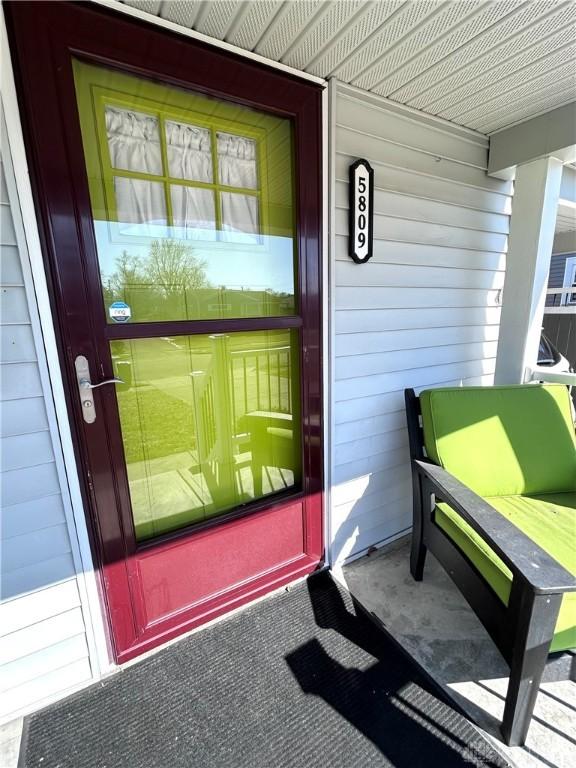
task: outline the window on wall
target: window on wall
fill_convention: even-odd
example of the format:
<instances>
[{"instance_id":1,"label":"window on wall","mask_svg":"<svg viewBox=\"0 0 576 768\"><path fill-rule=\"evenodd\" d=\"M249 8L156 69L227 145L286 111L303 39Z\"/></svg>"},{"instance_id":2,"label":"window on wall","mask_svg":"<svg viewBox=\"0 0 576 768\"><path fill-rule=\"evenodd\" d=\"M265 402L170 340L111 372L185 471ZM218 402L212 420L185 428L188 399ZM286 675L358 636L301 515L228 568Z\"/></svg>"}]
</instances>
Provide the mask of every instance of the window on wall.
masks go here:
<instances>
[{"instance_id":1,"label":"window on wall","mask_svg":"<svg viewBox=\"0 0 576 768\"><path fill-rule=\"evenodd\" d=\"M566 258L564 279L563 284L563 288L576 288L576 256ZM573 292L568 292L563 294L562 304L572 305L576 304L576 290Z\"/></svg>"}]
</instances>

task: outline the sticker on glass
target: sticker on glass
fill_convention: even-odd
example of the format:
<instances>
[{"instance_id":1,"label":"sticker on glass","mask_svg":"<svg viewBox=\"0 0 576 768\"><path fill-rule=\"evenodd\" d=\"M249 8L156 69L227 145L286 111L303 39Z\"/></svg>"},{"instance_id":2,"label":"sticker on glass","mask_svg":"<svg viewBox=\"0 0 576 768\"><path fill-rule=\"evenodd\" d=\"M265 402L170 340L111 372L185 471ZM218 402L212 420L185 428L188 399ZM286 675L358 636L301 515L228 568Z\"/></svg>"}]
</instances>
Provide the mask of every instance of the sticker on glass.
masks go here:
<instances>
[{"instance_id":1,"label":"sticker on glass","mask_svg":"<svg viewBox=\"0 0 576 768\"><path fill-rule=\"evenodd\" d=\"M128 322L131 317L131 311L129 305L124 302L120 301L116 301L110 305L109 310L109 315L111 319L115 322Z\"/></svg>"}]
</instances>

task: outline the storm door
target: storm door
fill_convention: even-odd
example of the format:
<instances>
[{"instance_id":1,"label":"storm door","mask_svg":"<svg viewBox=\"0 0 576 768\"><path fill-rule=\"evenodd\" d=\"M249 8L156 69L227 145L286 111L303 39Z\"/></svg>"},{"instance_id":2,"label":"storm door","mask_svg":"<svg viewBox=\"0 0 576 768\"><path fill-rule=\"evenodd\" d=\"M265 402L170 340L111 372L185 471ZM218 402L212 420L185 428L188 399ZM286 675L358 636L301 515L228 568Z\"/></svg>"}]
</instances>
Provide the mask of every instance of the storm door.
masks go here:
<instances>
[{"instance_id":1,"label":"storm door","mask_svg":"<svg viewBox=\"0 0 576 768\"><path fill-rule=\"evenodd\" d=\"M176 634L317 567L321 557L321 462L319 205L319 90L240 60L85 6L25 4L10 8L10 23L22 61L23 89L39 211L45 225L45 251L51 274L71 411L75 420L79 465L84 480L116 657L122 661Z\"/></svg>"}]
</instances>

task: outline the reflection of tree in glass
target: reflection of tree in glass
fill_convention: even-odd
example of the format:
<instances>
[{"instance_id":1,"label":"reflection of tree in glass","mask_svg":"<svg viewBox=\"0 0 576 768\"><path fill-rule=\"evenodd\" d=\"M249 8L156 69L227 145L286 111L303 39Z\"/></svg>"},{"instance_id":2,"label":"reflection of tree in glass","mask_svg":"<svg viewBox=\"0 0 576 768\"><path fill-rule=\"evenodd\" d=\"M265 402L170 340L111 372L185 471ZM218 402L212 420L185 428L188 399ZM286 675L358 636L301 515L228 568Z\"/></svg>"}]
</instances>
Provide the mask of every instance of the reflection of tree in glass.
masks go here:
<instances>
[{"instance_id":1,"label":"reflection of tree in glass","mask_svg":"<svg viewBox=\"0 0 576 768\"><path fill-rule=\"evenodd\" d=\"M210 287L205 272L206 262L195 257L191 246L178 241L168 239L152 241L147 257L134 256L125 250L116 259L116 270L104 282L104 297L107 305L116 300L123 300L131 306L133 319L144 320L180 319L188 316L186 304L191 291Z\"/></svg>"},{"instance_id":2,"label":"reflection of tree in glass","mask_svg":"<svg viewBox=\"0 0 576 768\"><path fill-rule=\"evenodd\" d=\"M163 291L166 297L170 297L174 293L205 287L208 285L205 272L206 262L194 257L192 248L184 243L173 240L154 240L151 245L150 252L145 265L148 280Z\"/></svg>"},{"instance_id":3,"label":"reflection of tree in glass","mask_svg":"<svg viewBox=\"0 0 576 768\"><path fill-rule=\"evenodd\" d=\"M106 289L115 294L122 294L136 286L147 286L158 289L167 297L175 293L208 286L205 270L206 262L198 259L194 256L192 247L176 240L166 239L164 240L154 240L151 244L149 254L145 259L129 254L125 249L116 260L116 271L108 278Z\"/></svg>"},{"instance_id":4,"label":"reflection of tree in glass","mask_svg":"<svg viewBox=\"0 0 576 768\"><path fill-rule=\"evenodd\" d=\"M128 253L125 249L121 255L116 258L116 270L107 280L105 288L112 298L113 295L124 296L127 288L142 283L144 279L141 259Z\"/></svg>"},{"instance_id":5,"label":"reflection of tree in glass","mask_svg":"<svg viewBox=\"0 0 576 768\"><path fill-rule=\"evenodd\" d=\"M228 285L213 286L208 279L206 272L207 262L194 255L193 248L184 242L172 239L152 240L147 256L134 255L125 250L116 259L116 270L109 276L103 276L104 301L107 307L115 301L122 300L130 306L132 322L206 318L274 316L293 314L295 308L293 294L276 291L270 288Z\"/></svg>"}]
</instances>

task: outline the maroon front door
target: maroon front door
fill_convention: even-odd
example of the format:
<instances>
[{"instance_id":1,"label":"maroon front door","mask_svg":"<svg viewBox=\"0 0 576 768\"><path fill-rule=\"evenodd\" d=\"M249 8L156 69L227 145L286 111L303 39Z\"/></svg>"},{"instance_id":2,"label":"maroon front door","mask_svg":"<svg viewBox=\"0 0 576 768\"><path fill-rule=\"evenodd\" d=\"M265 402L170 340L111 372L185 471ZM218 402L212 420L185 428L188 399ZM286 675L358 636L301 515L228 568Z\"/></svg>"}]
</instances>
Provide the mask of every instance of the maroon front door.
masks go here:
<instances>
[{"instance_id":1,"label":"maroon front door","mask_svg":"<svg viewBox=\"0 0 576 768\"><path fill-rule=\"evenodd\" d=\"M317 568L323 556L322 534L320 89L256 64L84 4L19 2L6 5L32 176L80 472L116 660L126 660L178 634Z\"/></svg>"}]
</instances>

